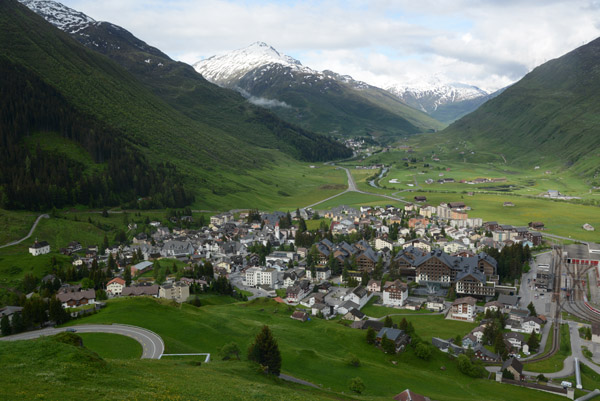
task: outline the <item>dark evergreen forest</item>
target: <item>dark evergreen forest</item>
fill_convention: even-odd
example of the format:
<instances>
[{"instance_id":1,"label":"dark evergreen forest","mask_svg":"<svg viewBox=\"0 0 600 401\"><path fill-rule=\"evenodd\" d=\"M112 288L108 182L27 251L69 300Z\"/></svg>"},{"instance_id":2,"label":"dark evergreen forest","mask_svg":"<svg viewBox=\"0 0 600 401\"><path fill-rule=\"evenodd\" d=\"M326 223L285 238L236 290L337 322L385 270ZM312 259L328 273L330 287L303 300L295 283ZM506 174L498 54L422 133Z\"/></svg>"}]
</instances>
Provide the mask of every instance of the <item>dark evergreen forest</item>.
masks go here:
<instances>
[{"instance_id":1,"label":"dark evergreen forest","mask_svg":"<svg viewBox=\"0 0 600 401\"><path fill-rule=\"evenodd\" d=\"M13 209L44 210L78 204L94 207L124 205L130 208L143 207L184 207L193 201L193 196L184 189L181 176L170 163L151 164L134 145L126 139L126 135L100 123L95 118L83 114L70 105L60 93L37 77L34 73L13 63L7 58L0 56L0 208ZM95 163L105 163L105 167L89 173L81 163L59 155L44 151L38 145L35 149L25 146L23 138L36 132L54 132L81 145L91 156Z\"/></svg>"}]
</instances>

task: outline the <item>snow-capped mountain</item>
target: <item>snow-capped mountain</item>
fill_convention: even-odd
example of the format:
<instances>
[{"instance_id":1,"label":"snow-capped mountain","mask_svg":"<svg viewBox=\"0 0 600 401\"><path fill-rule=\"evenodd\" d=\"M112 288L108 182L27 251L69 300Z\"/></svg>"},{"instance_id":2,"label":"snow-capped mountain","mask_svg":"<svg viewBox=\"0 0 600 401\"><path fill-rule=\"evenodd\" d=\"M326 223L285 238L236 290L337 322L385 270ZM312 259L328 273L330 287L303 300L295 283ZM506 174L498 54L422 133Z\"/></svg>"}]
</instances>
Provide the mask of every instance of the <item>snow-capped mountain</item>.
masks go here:
<instances>
[{"instance_id":1,"label":"snow-capped mountain","mask_svg":"<svg viewBox=\"0 0 600 401\"><path fill-rule=\"evenodd\" d=\"M85 14L77 11L57 2L46 0L18 0L23 4L55 26L64 31L71 34L76 33L92 24L96 24L96 21Z\"/></svg>"},{"instance_id":2,"label":"snow-capped mountain","mask_svg":"<svg viewBox=\"0 0 600 401\"><path fill-rule=\"evenodd\" d=\"M411 106L430 114L437 110L440 106L452 103L456 103L475 99L489 95L487 92L475 86L461 83L449 83L441 81L439 78L434 78L428 81L389 85L386 90L403 100Z\"/></svg>"},{"instance_id":3,"label":"snow-capped mountain","mask_svg":"<svg viewBox=\"0 0 600 401\"><path fill-rule=\"evenodd\" d=\"M280 53L272 47L263 42L256 42L245 48L236 50L226 54L215 56L199 61L192 66L209 81L223 85L227 84L242 77L247 73L257 68L274 64L286 67L293 71L311 74L316 72L307 67L305 67L297 60L289 56Z\"/></svg>"},{"instance_id":4,"label":"snow-capped mountain","mask_svg":"<svg viewBox=\"0 0 600 401\"><path fill-rule=\"evenodd\" d=\"M349 134L377 132L385 135L406 134L438 129L443 126L424 113L414 110L399 99L382 89L331 71L317 71L305 66L299 61L280 52L263 42L256 42L245 48L232 51L226 54L209 57L194 64L194 68L208 80L221 86L237 90L252 102L259 105L272 108L281 116L291 121L316 131L340 134Z\"/></svg>"},{"instance_id":5,"label":"snow-capped mountain","mask_svg":"<svg viewBox=\"0 0 600 401\"><path fill-rule=\"evenodd\" d=\"M286 74L292 76L300 74L304 79L304 85L312 85L317 80L329 79L341 82L349 85L356 89L366 89L369 85L363 82L354 80L351 76L338 74L332 71L327 70L320 72L303 65L300 61L281 53L271 46L263 42L256 42L245 48L236 50L226 54L209 57L193 64L194 68L208 80L223 86L235 87L240 80L247 74L251 72L255 75L263 75L273 70L285 70Z\"/></svg>"}]
</instances>

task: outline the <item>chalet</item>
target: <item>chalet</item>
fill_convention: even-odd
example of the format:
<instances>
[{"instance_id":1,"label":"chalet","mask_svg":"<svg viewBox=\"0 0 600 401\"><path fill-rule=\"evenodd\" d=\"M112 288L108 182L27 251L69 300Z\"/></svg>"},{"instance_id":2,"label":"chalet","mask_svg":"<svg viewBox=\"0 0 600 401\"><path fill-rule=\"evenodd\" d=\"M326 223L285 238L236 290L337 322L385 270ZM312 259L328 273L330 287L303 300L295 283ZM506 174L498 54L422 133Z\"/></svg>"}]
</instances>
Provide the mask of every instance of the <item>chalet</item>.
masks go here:
<instances>
[{"instance_id":1,"label":"chalet","mask_svg":"<svg viewBox=\"0 0 600 401\"><path fill-rule=\"evenodd\" d=\"M455 300L452 305L450 311L450 317L453 319L458 320L473 321L475 314L476 299L472 297L463 297Z\"/></svg>"},{"instance_id":2,"label":"chalet","mask_svg":"<svg viewBox=\"0 0 600 401\"><path fill-rule=\"evenodd\" d=\"M374 270L378 260L378 256L373 250L373 249L369 247L356 256L356 262L358 266L359 270L364 271L370 272Z\"/></svg>"},{"instance_id":3,"label":"chalet","mask_svg":"<svg viewBox=\"0 0 600 401\"><path fill-rule=\"evenodd\" d=\"M392 282L387 282L384 286L382 293L382 301L383 305L390 306L402 306L406 301L408 297L408 286L404 283L399 280L396 280Z\"/></svg>"},{"instance_id":4,"label":"chalet","mask_svg":"<svg viewBox=\"0 0 600 401\"><path fill-rule=\"evenodd\" d=\"M29 248L29 253L35 256L41 255L50 253L50 246L48 242L44 241L39 241L39 242L36 240L33 245Z\"/></svg>"},{"instance_id":5,"label":"chalet","mask_svg":"<svg viewBox=\"0 0 600 401\"><path fill-rule=\"evenodd\" d=\"M414 198L415 202L426 202L427 200L426 196L415 196Z\"/></svg>"},{"instance_id":6,"label":"chalet","mask_svg":"<svg viewBox=\"0 0 600 401\"><path fill-rule=\"evenodd\" d=\"M381 281L379 280L371 279L368 283L366 288L368 289L366 290L372 293L375 292L380 292L381 290Z\"/></svg>"},{"instance_id":7,"label":"chalet","mask_svg":"<svg viewBox=\"0 0 600 401\"><path fill-rule=\"evenodd\" d=\"M80 306L88 304L95 304L96 297L94 289L89 289L81 291L73 292L69 292L61 293L57 294L57 298L62 304L63 308L71 308Z\"/></svg>"},{"instance_id":8,"label":"chalet","mask_svg":"<svg viewBox=\"0 0 600 401\"><path fill-rule=\"evenodd\" d=\"M503 338L509 349L516 351L520 350L524 342L524 337L521 333L513 332L505 332L507 333L503 333Z\"/></svg>"},{"instance_id":9,"label":"chalet","mask_svg":"<svg viewBox=\"0 0 600 401\"><path fill-rule=\"evenodd\" d=\"M430 296L429 296L426 303L426 308L433 311L438 312L442 312L445 308L445 304L444 299L440 297Z\"/></svg>"},{"instance_id":10,"label":"chalet","mask_svg":"<svg viewBox=\"0 0 600 401\"><path fill-rule=\"evenodd\" d=\"M159 291L159 285L136 285L138 286L125 287L120 295L125 296L147 296L158 297Z\"/></svg>"},{"instance_id":11,"label":"chalet","mask_svg":"<svg viewBox=\"0 0 600 401\"><path fill-rule=\"evenodd\" d=\"M529 222L528 225L531 228L535 230L543 230L544 228L544 223L542 222Z\"/></svg>"},{"instance_id":12,"label":"chalet","mask_svg":"<svg viewBox=\"0 0 600 401\"><path fill-rule=\"evenodd\" d=\"M498 354L494 353L486 348L481 344L476 344L473 348L474 353L476 358L482 361L487 362L500 362L501 358Z\"/></svg>"},{"instance_id":13,"label":"chalet","mask_svg":"<svg viewBox=\"0 0 600 401\"><path fill-rule=\"evenodd\" d=\"M360 285L356 287L344 297L344 300L353 302L358 305L358 309L360 309L369 301L373 294L369 294L365 286Z\"/></svg>"},{"instance_id":14,"label":"chalet","mask_svg":"<svg viewBox=\"0 0 600 401\"><path fill-rule=\"evenodd\" d=\"M310 282L307 280L302 280L290 288L289 286L286 291L288 303L294 302L298 302L308 294L310 290Z\"/></svg>"},{"instance_id":15,"label":"chalet","mask_svg":"<svg viewBox=\"0 0 600 401\"><path fill-rule=\"evenodd\" d=\"M356 309L352 309L346 313L342 318L346 320L355 321L359 321L365 318L365 314L363 313L359 310Z\"/></svg>"},{"instance_id":16,"label":"chalet","mask_svg":"<svg viewBox=\"0 0 600 401\"><path fill-rule=\"evenodd\" d=\"M515 380L521 380L523 371L523 365L518 359L513 357L514 358L510 358L503 363L501 371L505 371L505 370L509 372L514 376Z\"/></svg>"},{"instance_id":17,"label":"chalet","mask_svg":"<svg viewBox=\"0 0 600 401\"><path fill-rule=\"evenodd\" d=\"M116 296L121 295L121 294L123 290L126 286L126 281L121 278L116 277L108 282L106 286L106 290L107 294L114 296Z\"/></svg>"},{"instance_id":18,"label":"chalet","mask_svg":"<svg viewBox=\"0 0 600 401\"><path fill-rule=\"evenodd\" d=\"M382 321L374 320L362 320L360 321L356 321L352 323L350 327L353 328L357 329L366 330L369 328L373 328L374 330L378 332L382 329L384 324Z\"/></svg>"},{"instance_id":19,"label":"chalet","mask_svg":"<svg viewBox=\"0 0 600 401\"><path fill-rule=\"evenodd\" d=\"M498 301L489 301L491 302L487 302L484 306L484 311L486 314L488 310L495 312L503 309L503 304Z\"/></svg>"},{"instance_id":20,"label":"chalet","mask_svg":"<svg viewBox=\"0 0 600 401\"><path fill-rule=\"evenodd\" d=\"M376 341L379 345L385 335L388 339L394 342L396 346L396 352L401 351L410 341L410 337L402 330L387 327L383 327L378 333L376 337Z\"/></svg>"}]
</instances>

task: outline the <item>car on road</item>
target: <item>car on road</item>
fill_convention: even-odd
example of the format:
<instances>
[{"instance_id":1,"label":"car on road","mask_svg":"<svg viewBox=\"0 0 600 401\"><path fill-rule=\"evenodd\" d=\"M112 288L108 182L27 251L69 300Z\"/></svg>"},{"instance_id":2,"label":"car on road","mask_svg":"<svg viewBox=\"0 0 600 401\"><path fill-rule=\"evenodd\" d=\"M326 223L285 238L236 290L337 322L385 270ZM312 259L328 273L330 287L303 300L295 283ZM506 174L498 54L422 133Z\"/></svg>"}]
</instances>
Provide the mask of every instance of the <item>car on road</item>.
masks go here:
<instances>
[{"instance_id":1,"label":"car on road","mask_svg":"<svg viewBox=\"0 0 600 401\"><path fill-rule=\"evenodd\" d=\"M74 328L68 328L64 331L68 332L72 332L73 333L78 331Z\"/></svg>"}]
</instances>

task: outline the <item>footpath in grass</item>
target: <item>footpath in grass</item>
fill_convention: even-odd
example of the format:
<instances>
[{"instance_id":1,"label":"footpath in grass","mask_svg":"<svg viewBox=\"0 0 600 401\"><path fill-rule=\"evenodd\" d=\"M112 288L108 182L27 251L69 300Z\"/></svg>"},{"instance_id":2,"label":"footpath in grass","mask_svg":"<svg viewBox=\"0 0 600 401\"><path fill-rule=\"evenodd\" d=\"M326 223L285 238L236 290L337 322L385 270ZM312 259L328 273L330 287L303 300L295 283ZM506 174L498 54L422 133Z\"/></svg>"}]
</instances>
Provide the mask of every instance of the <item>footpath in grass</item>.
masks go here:
<instances>
[{"instance_id":1,"label":"footpath in grass","mask_svg":"<svg viewBox=\"0 0 600 401\"><path fill-rule=\"evenodd\" d=\"M526 364L524 369L528 371L542 373L548 373L557 372L563 369L565 359L571 355L571 346L569 328L568 324L562 324L560 328L560 346L558 351L551 357L545 360L537 362ZM548 338L544 354L551 348L553 332L551 329L549 338Z\"/></svg>"},{"instance_id":2,"label":"footpath in grass","mask_svg":"<svg viewBox=\"0 0 600 401\"><path fill-rule=\"evenodd\" d=\"M265 299L258 299L250 302L208 306L197 308L185 304L177 307L149 298L109 300L107 307L95 315L81 319L77 323L122 323L142 326L154 331L164 339L167 353L206 352L217 355L219 348L230 342L236 342L244 354L254 337L265 324L269 326L278 342L282 357L282 372L338 392L348 392L348 379L354 377L361 377L367 387L361 399L388 399L406 388L425 394L436 400L495 400L518 399L538 400L557 399L526 389L498 384L492 381L470 378L459 372L456 363L447 355L435 350L430 360L426 361L416 357L411 347L405 352L396 356L389 356L365 342L365 331L348 328L336 322L317 319L302 323L289 318L294 308ZM458 334L465 335L474 325L468 323L444 320L440 315L409 317L418 334L429 342L430 336L452 337ZM362 362L360 367L349 366L348 359L352 353Z\"/></svg>"},{"instance_id":3,"label":"footpath in grass","mask_svg":"<svg viewBox=\"0 0 600 401\"><path fill-rule=\"evenodd\" d=\"M85 347L95 352L101 357L107 359L140 359L143 351L141 344L135 340L129 337L121 335L109 333L77 333L83 339L83 343Z\"/></svg>"}]
</instances>

